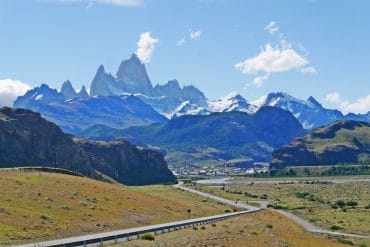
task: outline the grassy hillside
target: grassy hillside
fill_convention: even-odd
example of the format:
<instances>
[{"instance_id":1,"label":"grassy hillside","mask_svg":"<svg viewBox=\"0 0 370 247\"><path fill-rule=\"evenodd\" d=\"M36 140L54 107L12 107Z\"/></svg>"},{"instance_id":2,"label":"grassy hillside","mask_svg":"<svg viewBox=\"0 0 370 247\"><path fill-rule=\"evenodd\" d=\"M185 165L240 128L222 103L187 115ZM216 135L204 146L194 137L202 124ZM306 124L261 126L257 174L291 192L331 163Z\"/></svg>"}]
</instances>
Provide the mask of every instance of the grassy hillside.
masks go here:
<instances>
[{"instance_id":1,"label":"grassy hillside","mask_svg":"<svg viewBox=\"0 0 370 247\"><path fill-rule=\"evenodd\" d=\"M284 147L273 151L272 156L273 156L272 167L276 167L279 168L287 166L304 165L334 165L340 163L370 162L370 123L355 121L337 121L330 124L313 130L309 135L296 139Z\"/></svg>"},{"instance_id":2,"label":"grassy hillside","mask_svg":"<svg viewBox=\"0 0 370 247\"><path fill-rule=\"evenodd\" d=\"M189 218L186 210L191 209L192 217L198 217L221 213L230 208L178 190L170 186L128 187L101 182L83 177L61 174L14 170L0 170L0 245L7 245L12 243L27 242L64 237L131 227L165 222Z\"/></svg>"}]
</instances>

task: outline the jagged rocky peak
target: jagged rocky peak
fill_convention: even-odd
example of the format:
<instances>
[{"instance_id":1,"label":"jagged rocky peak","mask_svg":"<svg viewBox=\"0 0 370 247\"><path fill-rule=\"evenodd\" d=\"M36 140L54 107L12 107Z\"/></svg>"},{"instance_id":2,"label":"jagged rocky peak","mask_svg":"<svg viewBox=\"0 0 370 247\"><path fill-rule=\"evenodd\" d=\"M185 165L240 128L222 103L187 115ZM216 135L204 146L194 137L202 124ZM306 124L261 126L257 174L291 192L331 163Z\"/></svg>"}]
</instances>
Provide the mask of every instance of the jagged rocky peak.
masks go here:
<instances>
[{"instance_id":1,"label":"jagged rocky peak","mask_svg":"<svg viewBox=\"0 0 370 247\"><path fill-rule=\"evenodd\" d=\"M78 97L78 95L73 87L71 82L68 80L64 82L62 86L61 91L60 91L63 96L68 100L69 99L73 99Z\"/></svg>"},{"instance_id":2,"label":"jagged rocky peak","mask_svg":"<svg viewBox=\"0 0 370 247\"><path fill-rule=\"evenodd\" d=\"M62 95L55 89L50 88L47 84L42 84L38 87L36 87L26 92L26 94L22 96L19 96L13 103L14 107L19 108L28 108L29 105L37 104L39 102L43 102L47 103L54 102L63 102L64 100L64 96Z\"/></svg>"},{"instance_id":3,"label":"jagged rocky peak","mask_svg":"<svg viewBox=\"0 0 370 247\"><path fill-rule=\"evenodd\" d=\"M142 63L135 53L130 57L131 58L122 61L117 72L117 79L121 81L126 83L134 89L135 89L139 92L142 91L142 92L147 94L151 94L152 89L152 85L148 75L146 69L145 65Z\"/></svg>"},{"instance_id":4,"label":"jagged rocky peak","mask_svg":"<svg viewBox=\"0 0 370 247\"><path fill-rule=\"evenodd\" d=\"M81 98L85 98L89 97L88 93L85 87L86 86L82 86L81 90L78 92L78 96Z\"/></svg>"},{"instance_id":5,"label":"jagged rocky peak","mask_svg":"<svg viewBox=\"0 0 370 247\"><path fill-rule=\"evenodd\" d=\"M321 108L323 108L321 104L312 96L311 96L306 100L311 103L315 106Z\"/></svg>"},{"instance_id":6,"label":"jagged rocky peak","mask_svg":"<svg viewBox=\"0 0 370 247\"><path fill-rule=\"evenodd\" d=\"M106 73L103 65L100 65L91 84L90 91L90 96L107 96L112 95L112 94L109 89L109 85L111 78L112 80L111 76Z\"/></svg>"}]
</instances>

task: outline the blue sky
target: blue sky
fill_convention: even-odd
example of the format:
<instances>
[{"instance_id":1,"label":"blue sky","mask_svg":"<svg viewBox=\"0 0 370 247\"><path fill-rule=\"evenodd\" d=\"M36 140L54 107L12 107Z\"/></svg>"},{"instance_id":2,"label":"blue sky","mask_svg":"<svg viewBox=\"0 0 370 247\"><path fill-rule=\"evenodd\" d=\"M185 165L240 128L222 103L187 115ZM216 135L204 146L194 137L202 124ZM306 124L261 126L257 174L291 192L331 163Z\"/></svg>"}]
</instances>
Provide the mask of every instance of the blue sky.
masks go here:
<instances>
[{"instance_id":1,"label":"blue sky","mask_svg":"<svg viewBox=\"0 0 370 247\"><path fill-rule=\"evenodd\" d=\"M63 81L70 79L77 89L84 85L88 87L99 65L103 64L108 72L115 74L120 62L136 51L140 35L147 32L149 48L146 66L153 84L162 83L175 78L182 84L194 84L210 98L218 98L236 90L251 101L272 91L284 91L296 97L305 99L312 95L327 106L339 108L343 111L367 112L370 108L370 27L370 1L295 0L127 0L1 0L0 5L0 79L18 80L31 86L46 83L55 88L60 88Z\"/></svg>"}]
</instances>

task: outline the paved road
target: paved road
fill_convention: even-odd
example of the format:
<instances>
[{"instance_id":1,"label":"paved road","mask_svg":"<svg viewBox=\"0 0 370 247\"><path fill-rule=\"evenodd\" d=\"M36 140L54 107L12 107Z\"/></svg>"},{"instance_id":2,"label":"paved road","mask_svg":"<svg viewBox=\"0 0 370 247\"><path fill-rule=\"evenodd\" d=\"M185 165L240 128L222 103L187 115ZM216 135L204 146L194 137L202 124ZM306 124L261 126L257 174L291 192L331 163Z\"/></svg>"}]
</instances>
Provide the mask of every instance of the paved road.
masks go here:
<instances>
[{"instance_id":1,"label":"paved road","mask_svg":"<svg viewBox=\"0 0 370 247\"><path fill-rule=\"evenodd\" d=\"M203 180L199 180L195 183L204 184L226 184L230 183L237 184L252 184L250 183L259 184L265 184L288 183L298 183L308 181L325 181L338 184L346 183L359 182L370 182L370 178L368 177L347 178L325 177L308 177L306 178L305 178L293 180L289 178L264 179L241 179L223 178L207 179Z\"/></svg>"},{"instance_id":2,"label":"paved road","mask_svg":"<svg viewBox=\"0 0 370 247\"><path fill-rule=\"evenodd\" d=\"M274 210L276 211L290 219L294 221L300 225L306 230L310 232L317 233L333 235L340 236L352 237L361 238L370 238L370 236L363 235L357 234L345 233L341 232L333 231L326 230L315 225L303 219L298 216L286 211L280 210Z\"/></svg>"},{"instance_id":3,"label":"paved road","mask_svg":"<svg viewBox=\"0 0 370 247\"><path fill-rule=\"evenodd\" d=\"M346 233L326 230L319 227L303 219L298 216L286 211L280 210L274 210L290 219L300 225L306 230L310 232L317 233L333 235L340 236L352 237L363 238L370 238L370 236L357 234ZM252 202L259 203L261 206L261 208L258 208L247 205L243 202L236 203L233 201L222 198L215 196L186 187L183 186L183 183L178 183L180 184L174 185L174 187L190 192L194 193L207 198L229 205L249 210L254 211L262 210L267 207L268 201L249 201Z\"/></svg>"},{"instance_id":4,"label":"paved road","mask_svg":"<svg viewBox=\"0 0 370 247\"><path fill-rule=\"evenodd\" d=\"M161 233L168 232L172 229L180 229L186 226L191 226L193 225L210 223L215 221L228 219L234 217L244 214L250 213L253 211L243 211L228 213L212 216L198 218L166 223L147 226L132 228L121 230L109 232L93 234L75 237L42 242L28 244L15 246L13 247L39 247L62 246L80 246L84 245L93 246L102 246L103 243L108 242L114 243L116 239L117 240L127 240L128 236L131 240L132 238L137 239L139 234L148 233L146 232Z\"/></svg>"},{"instance_id":5,"label":"paved road","mask_svg":"<svg viewBox=\"0 0 370 247\"><path fill-rule=\"evenodd\" d=\"M253 212L259 211L262 209L260 208L256 207L245 204L247 203L242 202L238 202L230 200L216 196L206 193L183 186L183 182L179 182L178 184L174 185L174 187L185 191L193 193L212 200L228 205L246 210Z\"/></svg>"}]
</instances>

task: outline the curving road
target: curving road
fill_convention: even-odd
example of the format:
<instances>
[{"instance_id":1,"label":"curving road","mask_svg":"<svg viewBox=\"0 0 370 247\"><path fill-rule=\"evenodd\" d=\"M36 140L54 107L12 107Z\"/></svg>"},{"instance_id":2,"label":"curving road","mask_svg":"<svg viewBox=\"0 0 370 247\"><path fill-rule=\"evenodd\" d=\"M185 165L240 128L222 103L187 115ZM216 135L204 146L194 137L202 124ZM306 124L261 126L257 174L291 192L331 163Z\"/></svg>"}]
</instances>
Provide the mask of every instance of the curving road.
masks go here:
<instances>
[{"instance_id":1,"label":"curving road","mask_svg":"<svg viewBox=\"0 0 370 247\"><path fill-rule=\"evenodd\" d=\"M357 234L347 233L334 231L330 231L319 227L303 219L298 216L286 211L280 210L274 210L277 212L292 220L303 227L307 231L314 233L326 234L338 236L352 237L361 238L370 238L370 236ZM262 206L259 208L248 205L243 202L236 202L219 197L212 195L186 187L184 187L182 181L178 184L174 185L174 187L205 197L231 206L237 207L248 210L254 211L258 211L263 209L267 207L268 201L249 201L252 202L258 203Z\"/></svg>"},{"instance_id":2,"label":"curving road","mask_svg":"<svg viewBox=\"0 0 370 247\"><path fill-rule=\"evenodd\" d=\"M183 182L179 182L178 184L174 185L173 186L184 191L190 192L209 199L219 202L223 204L228 205L252 212L254 212L262 210L262 209L257 207L251 206L243 202L239 201L234 201L223 198L206 193L183 186Z\"/></svg>"}]
</instances>

